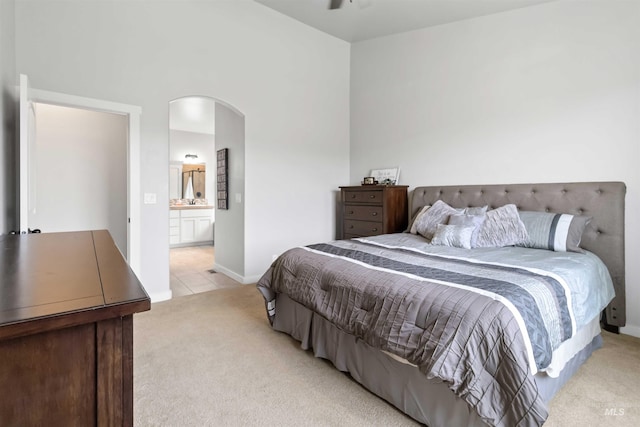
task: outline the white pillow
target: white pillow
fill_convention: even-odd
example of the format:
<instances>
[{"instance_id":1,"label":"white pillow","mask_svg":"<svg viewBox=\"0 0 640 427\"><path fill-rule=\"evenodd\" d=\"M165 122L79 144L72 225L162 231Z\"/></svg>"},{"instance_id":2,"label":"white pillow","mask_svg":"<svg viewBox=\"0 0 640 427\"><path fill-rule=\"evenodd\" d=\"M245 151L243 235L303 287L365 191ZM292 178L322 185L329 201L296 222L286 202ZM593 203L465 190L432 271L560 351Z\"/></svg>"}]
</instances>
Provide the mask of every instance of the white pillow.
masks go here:
<instances>
[{"instance_id":1,"label":"white pillow","mask_svg":"<svg viewBox=\"0 0 640 427\"><path fill-rule=\"evenodd\" d=\"M475 226L450 225L438 224L432 240L430 244L456 247L468 249L471 249L471 240Z\"/></svg>"},{"instance_id":2,"label":"white pillow","mask_svg":"<svg viewBox=\"0 0 640 427\"><path fill-rule=\"evenodd\" d=\"M477 247L477 238L479 234L480 229L485 219L486 214L483 213L479 215L470 215L466 214L450 215L448 223L450 225L456 225L468 227L472 227L473 231L471 239L471 248Z\"/></svg>"}]
</instances>

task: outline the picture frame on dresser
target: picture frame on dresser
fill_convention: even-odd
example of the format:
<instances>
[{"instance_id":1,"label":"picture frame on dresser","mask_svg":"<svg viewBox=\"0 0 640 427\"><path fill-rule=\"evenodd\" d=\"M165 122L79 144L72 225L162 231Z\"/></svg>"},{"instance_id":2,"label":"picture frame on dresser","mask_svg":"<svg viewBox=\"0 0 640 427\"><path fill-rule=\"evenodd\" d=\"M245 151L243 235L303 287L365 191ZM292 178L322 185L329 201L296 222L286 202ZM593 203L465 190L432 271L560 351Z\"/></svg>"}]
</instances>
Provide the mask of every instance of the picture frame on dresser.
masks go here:
<instances>
[{"instance_id":1,"label":"picture frame on dresser","mask_svg":"<svg viewBox=\"0 0 640 427\"><path fill-rule=\"evenodd\" d=\"M399 177L400 167L392 167L394 168L374 169L371 170L370 175L374 180L381 184L388 185L395 185L399 184Z\"/></svg>"},{"instance_id":2,"label":"picture frame on dresser","mask_svg":"<svg viewBox=\"0 0 640 427\"><path fill-rule=\"evenodd\" d=\"M377 184L377 182L374 177L368 176L370 177L364 177L362 183L362 185L373 185Z\"/></svg>"}]
</instances>

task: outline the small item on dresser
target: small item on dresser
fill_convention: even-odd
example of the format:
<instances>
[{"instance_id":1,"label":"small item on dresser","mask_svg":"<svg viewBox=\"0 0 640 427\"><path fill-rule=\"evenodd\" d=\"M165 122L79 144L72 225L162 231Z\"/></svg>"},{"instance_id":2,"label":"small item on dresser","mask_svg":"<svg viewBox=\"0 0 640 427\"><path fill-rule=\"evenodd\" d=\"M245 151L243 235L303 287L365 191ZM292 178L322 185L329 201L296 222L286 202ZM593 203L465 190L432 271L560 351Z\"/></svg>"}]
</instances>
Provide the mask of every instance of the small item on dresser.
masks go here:
<instances>
[{"instance_id":1,"label":"small item on dresser","mask_svg":"<svg viewBox=\"0 0 640 427\"><path fill-rule=\"evenodd\" d=\"M374 185L378 184L378 181L373 177L364 177L362 183L362 185Z\"/></svg>"},{"instance_id":2,"label":"small item on dresser","mask_svg":"<svg viewBox=\"0 0 640 427\"><path fill-rule=\"evenodd\" d=\"M377 169L372 169L370 173L374 180L378 182L382 185L386 185L386 186L398 184L399 180L399 167L393 167L395 168Z\"/></svg>"}]
</instances>

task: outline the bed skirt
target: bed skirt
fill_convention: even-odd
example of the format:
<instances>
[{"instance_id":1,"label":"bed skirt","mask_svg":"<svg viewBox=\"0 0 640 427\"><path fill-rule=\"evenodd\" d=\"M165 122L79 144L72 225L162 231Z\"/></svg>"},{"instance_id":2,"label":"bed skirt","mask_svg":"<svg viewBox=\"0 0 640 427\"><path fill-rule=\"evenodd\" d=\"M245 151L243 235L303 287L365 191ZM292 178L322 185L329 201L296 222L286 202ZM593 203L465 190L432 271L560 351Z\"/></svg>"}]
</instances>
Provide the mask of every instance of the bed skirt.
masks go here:
<instances>
[{"instance_id":1,"label":"bed skirt","mask_svg":"<svg viewBox=\"0 0 640 427\"><path fill-rule=\"evenodd\" d=\"M276 301L277 310L273 325L274 329L288 334L300 342L303 349L312 349L315 356L330 360L338 370L348 373L358 382L370 391L389 402L406 414L418 421L432 427L461 426L482 426L486 425L472 408L463 400L451 392L446 383L436 380L429 380L412 365L398 361L387 354L370 346L363 341L342 331L325 319L283 294L278 294ZM554 395L602 343L601 335L597 335L593 340L569 361L556 379L541 373L534 377L545 402L549 402Z\"/></svg>"}]
</instances>

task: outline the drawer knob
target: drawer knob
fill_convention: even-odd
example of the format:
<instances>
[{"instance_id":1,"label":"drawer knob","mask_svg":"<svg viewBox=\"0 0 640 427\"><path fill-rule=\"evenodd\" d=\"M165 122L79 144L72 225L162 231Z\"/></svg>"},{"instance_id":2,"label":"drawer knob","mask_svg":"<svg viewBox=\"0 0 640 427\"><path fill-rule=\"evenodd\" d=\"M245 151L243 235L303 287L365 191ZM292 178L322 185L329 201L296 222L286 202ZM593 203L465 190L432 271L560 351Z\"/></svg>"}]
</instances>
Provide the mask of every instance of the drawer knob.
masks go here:
<instances>
[{"instance_id":1,"label":"drawer knob","mask_svg":"<svg viewBox=\"0 0 640 427\"><path fill-rule=\"evenodd\" d=\"M373 232L377 232L379 230L377 228L373 228L372 230Z\"/></svg>"},{"instance_id":2,"label":"drawer knob","mask_svg":"<svg viewBox=\"0 0 640 427\"><path fill-rule=\"evenodd\" d=\"M375 197L375 195L370 195L370 197L369 195L370 199L374 199Z\"/></svg>"},{"instance_id":3,"label":"drawer knob","mask_svg":"<svg viewBox=\"0 0 640 427\"><path fill-rule=\"evenodd\" d=\"M372 216L377 216L377 212L372 212Z\"/></svg>"},{"instance_id":4,"label":"drawer knob","mask_svg":"<svg viewBox=\"0 0 640 427\"><path fill-rule=\"evenodd\" d=\"M349 211L348 213L349 215L353 215L354 213L354 211Z\"/></svg>"},{"instance_id":5,"label":"drawer knob","mask_svg":"<svg viewBox=\"0 0 640 427\"><path fill-rule=\"evenodd\" d=\"M355 226L351 225L350 224L349 229L353 229L354 227Z\"/></svg>"},{"instance_id":6,"label":"drawer knob","mask_svg":"<svg viewBox=\"0 0 640 427\"><path fill-rule=\"evenodd\" d=\"M356 194L352 194L351 197L353 199L357 198L356 197Z\"/></svg>"}]
</instances>

